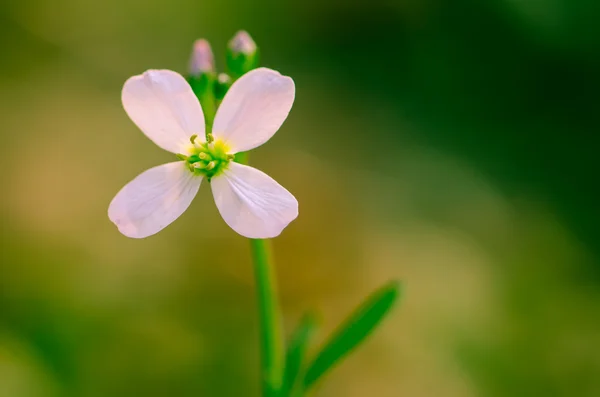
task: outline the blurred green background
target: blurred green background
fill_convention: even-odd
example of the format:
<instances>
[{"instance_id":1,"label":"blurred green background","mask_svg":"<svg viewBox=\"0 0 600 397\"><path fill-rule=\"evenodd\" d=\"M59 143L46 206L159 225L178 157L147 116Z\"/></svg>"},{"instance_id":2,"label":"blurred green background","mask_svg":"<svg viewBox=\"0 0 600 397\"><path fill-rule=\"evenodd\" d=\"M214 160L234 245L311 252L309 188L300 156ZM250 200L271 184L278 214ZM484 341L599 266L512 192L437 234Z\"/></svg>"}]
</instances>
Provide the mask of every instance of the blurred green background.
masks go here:
<instances>
[{"instance_id":1,"label":"blurred green background","mask_svg":"<svg viewBox=\"0 0 600 397\"><path fill-rule=\"evenodd\" d=\"M206 185L188 212L160 234L142 241L123 238L107 218L107 205L120 188L141 171L174 158L151 143L128 118L119 102L123 81L150 68L169 68L185 73L194 39L209 38L222 68L227 40L239 29L247 29L262 49L263 64L295 78L297 98L289 120L269 143L253 152L251 161L294 193L300 202L300 215L275 242L280 292L288 334L303 312L316 309L323 321L316 346L365 295L391 278L405 282L405 299L372 338L330 374L315 395L361 397L600 396L600 216L598 187L600 110L600 7L595 0L374 0L359 2L336 0L275 1L3 0L0 6L0 156L2 192L0 203L0 397L77 396L259 396L257 329L253 277L247 241L230 230L220 218Z\"/></svg>"}]
</instances>

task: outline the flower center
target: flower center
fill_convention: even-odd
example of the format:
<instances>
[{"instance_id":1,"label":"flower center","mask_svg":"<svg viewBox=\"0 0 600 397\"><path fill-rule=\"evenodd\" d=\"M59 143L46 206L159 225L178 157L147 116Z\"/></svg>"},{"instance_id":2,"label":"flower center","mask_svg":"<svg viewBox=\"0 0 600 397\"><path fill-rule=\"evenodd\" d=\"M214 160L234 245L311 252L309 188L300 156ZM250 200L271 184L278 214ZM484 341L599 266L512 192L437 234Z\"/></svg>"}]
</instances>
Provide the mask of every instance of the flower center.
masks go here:
<instances>
[{"instance_id":1,"label":"flower center","mask_svg":"<svg viewBox=\"0 0 600 397\"><path fill-rule=\"evenodd\" d=\"M228 149L224 142L219 140L215 141L211 134L208 134L206 142L201 142L196 139L198 135L193 135L190 139L192 145L189 146L188 155L180 154L176 156L186 162L191 172L197 175L205 176L210 181L211 178L220 174L225 170L230 162L234 159L234 155L227 153Z\"/></svg>"}]
</instances>

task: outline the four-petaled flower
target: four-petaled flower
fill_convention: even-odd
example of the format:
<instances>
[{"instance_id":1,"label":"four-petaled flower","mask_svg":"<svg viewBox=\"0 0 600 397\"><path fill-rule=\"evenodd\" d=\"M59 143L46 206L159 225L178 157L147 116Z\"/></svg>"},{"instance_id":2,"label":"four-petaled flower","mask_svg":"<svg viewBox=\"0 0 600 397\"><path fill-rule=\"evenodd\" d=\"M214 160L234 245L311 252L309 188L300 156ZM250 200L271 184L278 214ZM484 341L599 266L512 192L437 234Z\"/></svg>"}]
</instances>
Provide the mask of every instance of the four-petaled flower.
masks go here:
<instances>
[{"instance_id":1,"label":"four-petaled flower","mask_svg":"<svg viewBox=\"0 0 600 397\"><path fill-rule=\"evenodd\" d=\"M142 238L155 234L178 218L188 207L197 193L203 179L208 179L219 212L227 224L238 233L249 238L269 238L277 236L298 214L298 202L292 194L263 172L251 167L234 162L234 154L258 147L270 139L281 126L291 109L295 94L294 81L290 78L270 69L260 68L247 73L233 84L223 100L215 117L211 134L205 134L205 118L199 102L186 80L176 72L165 70L151 70L127 80L122 90L122 101L127 114L146 136L161 148L173 153L181 160L152 168L142 173L120 190L110 204L108 214L121 233L129 237Z\"/></svg>"}]
</instances>

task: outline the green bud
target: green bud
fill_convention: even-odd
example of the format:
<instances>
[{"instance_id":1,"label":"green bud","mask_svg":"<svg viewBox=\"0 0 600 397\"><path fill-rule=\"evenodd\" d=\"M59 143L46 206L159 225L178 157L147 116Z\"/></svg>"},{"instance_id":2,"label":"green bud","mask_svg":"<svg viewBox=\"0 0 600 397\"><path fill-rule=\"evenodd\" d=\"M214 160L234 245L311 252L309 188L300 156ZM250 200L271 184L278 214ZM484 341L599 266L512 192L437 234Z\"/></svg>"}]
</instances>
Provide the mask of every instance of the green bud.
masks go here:
<instances>
[{"instance_id":1,"label":"green bud","mask_svg":"<svg viewBox=\"0 0 600 397\"><path fill-rule=\"evenodd\" d=\"M230 76L224 73L220 73L217 78L217 81L215 85L215 98L218 100L222 100L230 87L232 83L232 80Z\"/></svg>"},{"instance_id":2,"label":"green bud","mask_svg":"<svg viewBox=\"0 0 600 397\"><path fill-rule=\"evenodd\" d=\"M245 31L239 31L230 41L228 45L227 56L227 66L232 76L236 79L251 70L257 68L259 63L258 47L249 34Z\"/></svg>"},{"instance_id":3,"label":"green bud","mask_svg":"<svg viewBox=\"0 0 600 397\"><path fill-rule=\"evenodd\" d=\"M209 171L215 168L216 164L216 162L215 161L211 161L206 165L205 169Z\"/></svg>"}]
</instances>

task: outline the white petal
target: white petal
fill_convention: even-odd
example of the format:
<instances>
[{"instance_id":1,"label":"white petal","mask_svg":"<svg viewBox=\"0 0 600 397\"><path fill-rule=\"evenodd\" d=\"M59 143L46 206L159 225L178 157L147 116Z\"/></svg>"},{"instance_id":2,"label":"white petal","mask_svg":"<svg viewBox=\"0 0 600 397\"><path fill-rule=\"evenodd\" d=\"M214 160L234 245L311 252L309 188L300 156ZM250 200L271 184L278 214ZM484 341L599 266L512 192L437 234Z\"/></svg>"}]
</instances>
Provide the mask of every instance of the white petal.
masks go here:
<instances>
[{"instance_id":1,"label":"white petal","mask_svg":"<svg viewBox=\"0 0 600 397\"><path fill-rule=\"evenodd\" d=\"M215 137L224 140L231 150L231 153L246 151L261 145L271 138L284 122L291 109L294 100L295 90L294 82L290 77L284 76L273 70L265 68L259 68L245 74L231 86L218 110L215 118L212 132Z\"/></svg>"},{"instance_id":2,"label":"white petal","mask_svg":"<svg viewBox=\"0 0 600 397\"><path fill-rule=\"evenodd\" d=\"M195 134L202 140L205 135L205 122L203 112L199 102L185 78L175 72L168 70L149 70L141 75L134 76L128 79L124 85L122 92L122 102L125 109L131 119L152 141L165 150L175 153L181 153L184 146L189 143L189 138Z\"/></svg>"},{"instance_id":3,"label":"white petal","mask_svg":"<svg viewBox=\"0 0 600 397\"><path fill-rule=\"evenodd\" d=\"M298 216L298 202L292 194L263 172L251 167L232 162L223 175L213 178L211 182L211 187L216 204L225 222L234 230L243 236L250 238L271 238L279 235L286 226Z\"/></svg>"},{"instance_id":4,"label":"white petal","mask_svg":"<svg viewBox=\"0 0 600 397\"><path fill-rule=\"evenodd\" d=\"M172 162L152 168L142 173L120 190L110 204L108 212L109 218L118 228L121 233L131 238L143 238L157 233L178 218L188 207L197 193L203 177L193 175L186 166L184 162Z\"/></svg>"}]
</instances>

